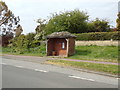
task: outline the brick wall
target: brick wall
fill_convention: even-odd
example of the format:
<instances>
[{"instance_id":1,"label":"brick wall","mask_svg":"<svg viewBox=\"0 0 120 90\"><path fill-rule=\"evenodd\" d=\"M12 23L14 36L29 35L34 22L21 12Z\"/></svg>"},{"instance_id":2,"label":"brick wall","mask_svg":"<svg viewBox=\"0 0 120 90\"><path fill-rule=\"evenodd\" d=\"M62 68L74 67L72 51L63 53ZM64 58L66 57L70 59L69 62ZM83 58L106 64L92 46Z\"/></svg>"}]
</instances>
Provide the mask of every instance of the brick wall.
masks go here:
<instances>
[{"instance_id":1,"label":"brick wall","mask_svg":"<svg viewBox=\"0 0 120 90\"><path fill-rule=\"evenodd\" d=\"M73 38L69 38L69 47L68 45L69 49L68 52L70 53L68 54L69 56L74 54L75 50L75 39Z\"/></svg>"}]
</instances>

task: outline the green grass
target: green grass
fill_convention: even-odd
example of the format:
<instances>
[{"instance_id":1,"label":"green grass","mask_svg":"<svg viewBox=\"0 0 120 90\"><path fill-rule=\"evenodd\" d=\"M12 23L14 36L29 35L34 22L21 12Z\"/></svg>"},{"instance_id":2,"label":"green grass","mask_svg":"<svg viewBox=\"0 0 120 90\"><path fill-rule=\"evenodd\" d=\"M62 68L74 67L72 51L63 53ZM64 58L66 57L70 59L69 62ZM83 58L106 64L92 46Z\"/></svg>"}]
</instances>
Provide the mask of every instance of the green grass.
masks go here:
<instances>
[{"instance_id":1,"label":"green grass","mask_svg":"<svg viewBox=\"0 0 120 90\"><path fill-rule=\"evenodd\" d=\"M90 45L92 46L76 46L75 49L76 53L72 56L66 58L73 59L87 60L98 61L112 62L116 62L117 64L118 60L118 47L116 46L96 46ZM8 54L21 55L36 56L46 56L46 46L44 45L41 46L33 48L28 49L30 50L24 50L24 48L22 52L13 50L13 48L7 48L9 47L5 48L2 48L2 53L4 54Z\"/></svg>"},{"instance_id":2,"label":"green grass","mask_svg":"<svg viewBox=\"0 0 120 90\"><path fill-rule=\"evenodd\" d=\"M76 46L75 51L77 52L72 56L71 56L67 58L74 59L89 60L99 61L114 62L118 62L118 47L116 46Z\"/></svg>"},{"instance_id":3,"label":"green grass","mask_svg":"<svg viewBox=\"0 0 120 90\"><path fill-rule=\"evenodd\" d=\"M78 46L75 48L76 52L75 55L68 57L66 58L75 59L89 60L98 61L114 62L119 62L117 61L118 57L118 47L114 46ZM82 62L67 61L59 60L51 60L47 62L49 62L49 63L61 65L74 67L77 68L82 68L96 71L105 72L118 75L118 67L117 65L113 65L99 64L92 63ZM42 46L34 48L30 48L30 49L26 51L25 49L21 54L20 52L16 52L11 48L5 47L7 48L1 48L0 46L0 52L4 54L10 54L19 55L34 56L46 56L46 52L45 54L46 49L45 46L42 45Z\"/></svg>"},{"instance_id":4,"label":"green grass","mask_svg":"<svg viewBox=\"0 0 120 90\"><path fill-rule=\"evenodd\" d=\"M75 68L86 69L95 71L104 72L111 74L118 75L118 65L110 65L106 64L108 65L104 64L100 64L85 62L78 62L72 61L58 60L48 60L47 63L59 65L66 66L74 67Z\"/></svg>"},{"instance_id":5,"label":"green grass","mask_svg":"<svg viewBox=\"0 0 120 90\"><path fill-rule=\"evenodd\" d=\"M29 48L29 50L23 49L10 48L8 47L0 48L0 52L1 50L3 54L7 54L20 55L33 56L46 56L46 49L44 45L41 45L41 46L33 48Z\"/></svg>"}]
</instances>

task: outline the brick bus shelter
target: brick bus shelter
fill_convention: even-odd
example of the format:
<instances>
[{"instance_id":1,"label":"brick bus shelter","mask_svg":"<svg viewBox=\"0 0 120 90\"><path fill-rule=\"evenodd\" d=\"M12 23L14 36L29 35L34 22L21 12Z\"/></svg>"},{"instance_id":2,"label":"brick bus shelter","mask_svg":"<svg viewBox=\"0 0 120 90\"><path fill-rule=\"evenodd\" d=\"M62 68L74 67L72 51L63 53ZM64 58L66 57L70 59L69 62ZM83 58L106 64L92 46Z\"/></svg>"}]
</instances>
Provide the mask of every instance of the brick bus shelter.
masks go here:
<instances>
[{"instance_id":1,"label":"brick bus shelter","mask_svg":"<svg viewBox=\"0 0 120 90\"><path fill-rule=\"evenodd\" d=\"M58 56L67 57L74 54L75 52L75 40L76 36L71 34L72 33L66 32L55 32L47 36L47 41L46 48L47 56Z\"/></svg>"}]
</instances>

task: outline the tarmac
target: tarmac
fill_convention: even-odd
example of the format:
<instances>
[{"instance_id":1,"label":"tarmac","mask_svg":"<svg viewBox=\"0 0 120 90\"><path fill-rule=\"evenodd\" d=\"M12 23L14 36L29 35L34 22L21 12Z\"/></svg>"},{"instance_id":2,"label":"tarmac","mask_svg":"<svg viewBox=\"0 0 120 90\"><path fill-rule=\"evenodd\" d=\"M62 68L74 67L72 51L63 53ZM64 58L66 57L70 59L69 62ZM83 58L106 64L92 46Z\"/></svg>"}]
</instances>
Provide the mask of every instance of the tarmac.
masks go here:
<instances>
[{"instance_id":1,"label":"tarmac","mask_svg":"<svg viewBox=\"0 0 120 90\"><path fill-rule=\"evenodd\" d=\"M69 61L82 62L86 62L95 63L102 64L117 65L118 65L119 67L120 63L118 64L119 63L107 62L93 61L88 60L84 60L70 59L55 57L45 57L31 56L16 55L2 54L2 57L9 59L13 59L18 60L32 62L37 63L41 63L46 64L44 62L48 60L64 60ZM101 75L113 77L118 78L120 78L120 76L118 75L114 75L106 73L94 71L89 70L85 69L74 68L70 68L72 69L85 72L98 74ZM62 66L64 68L67 66ZM42 57L42 61L41 59Z\"/></svg>"}]
</instances>

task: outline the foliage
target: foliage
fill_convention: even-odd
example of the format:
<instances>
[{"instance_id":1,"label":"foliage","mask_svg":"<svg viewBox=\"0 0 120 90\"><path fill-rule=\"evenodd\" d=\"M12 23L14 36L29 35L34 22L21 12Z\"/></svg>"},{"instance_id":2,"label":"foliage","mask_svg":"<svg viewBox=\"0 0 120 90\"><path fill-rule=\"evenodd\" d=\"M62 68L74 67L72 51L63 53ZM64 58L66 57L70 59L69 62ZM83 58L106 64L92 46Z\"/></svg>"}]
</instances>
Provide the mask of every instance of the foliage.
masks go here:
<instances>
[{"instance_id":1,"label":"foliage","mask_svg":"<svg viewBox=\"0 0 120 90\"><path fill-rule=\"evenodd\" d=\"M41 56L45 56L46 54L46 46L44 45L39 45L39 46L32 48L30 48L28 52L24 52L25 54L29 54Z\"/></svg>"},{"instance_id":2,"label":"foliage","mask_svg":"<svg viewBox=\"0 0 120 90\"><path fill-rule=\"evenodd\" d=\"M41 44L36 45L37 43L37 42L35 39L34 41L35 33L28 33L25 38L26 38L27 41L28 39L28 44L27 48L29 48L27 49L35 47L39 45Z\"/></svg>"},{"instance_id":3,"label":"foliage","mask_svg":"<svg viewBox=\"0 0 120 90\"><path fill-rule=\"evenodd\" d=\"M101 20L97 18L95 20L89 23L88 24L88 32L106 32L110 31L110 26L108 21L106 20Z\"/></svg>"},{"instance_id":4,"label":"foliage","mask_svg":"<svg viewBox=\"0 0 120 90\"><path fill-rule=\"evenodd\" d=\"M23 30L22 29L22 28L19 23L20 19L19 17L15 17L13 13L10 11L5 3L5 2L0 1L0 29L1 33L0 34L3 35L12 35L12 37L14 32L16 36L19 36Z\"/></svg>"},{"instance_id":5,"label":"foliage","mask_svg":"<svg viewBox=\"0 0 120 90\"><path fill-rule=\"evenodd\" d=\"M104 19L100 20L102 19L96 18L95 20L91 21L89 21L89 17L86 12L81 11L77 9L76 9L72 11L58 12L60 13L53 13L51 17L50 16L48 23L47 20L42 19L38 19L37 22L38 24L39 22L39 24L36 29L36 33L37 33L35 37L35 39L39 40L43 39L43 37L54 32L69 31L67 32L74 33L80 33L95 32L110 32L111 30L110 31L110 26L108 21Z\"/></svg>"},{"instance_id":6,"label":"foliage","mask_svg":"<svg viewBox=\"0 0 120 90\"><path fill-rule=\"evenodd\" d=\"M59 14L55 13L51 15L53 16L51 16L49 21L45 28L45 29L48 35L49 34L54 32L67 31L71 33L79 33L86 32L87 28L87 21L89 16L87 15L88 14L82 11L77 10L73 10L73 11L60 12Z\"/></svg>"},{"instance_id":7,"label":"foliage","mask_svg":"<svg viewBox=\"0 0 120 90\"><path fill-rule=\"evenodd\" d=\"M118 26L116 26L118 31L120 31L120 11L117 16L118 16L117 21L116 19L117 25Z\"/></svg>"},{"instance_id":8,"label":"foliage","mask_svg":"<svg viewBox=\"0 0 120 90\"><path fill-rule=\"evenodd\" d=\"M87 41L92 40L112 40L110 39L115 40L120 40L120 37L118 32L97 32L93 33L88 33L74 34L77 36L76 40L83 40Z\"/></svg>"},{"instance_id":9,"label":"foliage","mask_svg":"<svg viewBox=\"0 0 120 90\"><path fill-rule=\"evenodd\" d=\"M46 34L45 30L46 22L45 24L46 20L44 19L38 19L37 22L39 25L36 27L35 32L36 30L36 34L34 38L37 40L45 39L45 34Z\"/></svg>"},{"instance_id":10,"label":"foliage","mask_svg":"<svg viewBox=\"0 0 120 90\"><path fill-rule=\"evenodd\" d=\"M34 40L35 33L29 33L26 35L23 34L18 37L13 38L10 42L12 43L8 46L12 48L14 48L12 49L16 52L23 53L25 51L29 51L30 48L38 47L40 45L40 41L36 40Z\"/></svg>"},{"instance_id":11,"label":"foliage","mask_svg":"<svg viewBox=\"0 0 120 90\"><path fill-rule=\"evenodd\" d=\"M9 47L11 46L7 47L2 47L2 53L8 54L6 53L11 54L20 55L18 54L24 55L37 56L45 56L46 54L46 45L42 44L42 45L37 46L33 48L29 48L29 50L25 49L26 48L21 49L21 50L15 47Z\"/></svg>"},{"instance_id":12,"label":"foliage","mask_svg":"<svg viewBox=\"0 0 120 90\"><path fill-rule=\"evenodd\" d=\"M29 46L28 40L27 40L25 35L21 34L23 35L19 35L21 36L15 38L11 41L12 43L12 47L15 52L20 53L22 54L27 48L28 50L28 44Z\"/></svg>"}]
</instances>

